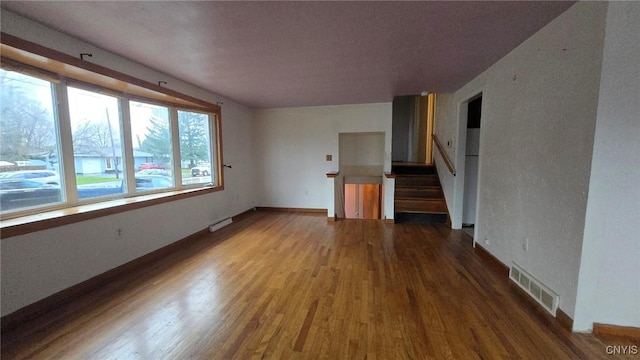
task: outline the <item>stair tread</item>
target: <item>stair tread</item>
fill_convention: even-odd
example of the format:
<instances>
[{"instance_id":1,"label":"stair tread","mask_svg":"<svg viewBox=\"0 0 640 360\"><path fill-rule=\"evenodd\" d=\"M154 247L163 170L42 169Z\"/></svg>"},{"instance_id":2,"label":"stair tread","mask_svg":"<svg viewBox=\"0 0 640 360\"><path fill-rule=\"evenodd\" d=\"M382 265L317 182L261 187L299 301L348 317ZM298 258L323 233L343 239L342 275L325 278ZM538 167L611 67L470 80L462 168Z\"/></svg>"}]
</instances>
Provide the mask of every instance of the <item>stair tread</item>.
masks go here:
<instances>
[{"instance_id":1,"label":"stair tread","mask_svg":"<svg viewBox=\"0 0 640 360\"><path fill-rule=\"evenodd\" d=\"M395 200L408 201L423 201L427 200L432 201L443 201L446 199L445 198L441 196L435 197L425 197L405 196L395 196Z\"/></svg>"},{"instance_id":2,"label":"stair tread","mask_svg":"<svg viewBox=\"0 0 640 360\"><path fill-rule=\"evenodd\" d=\"M421 206L426 207L430 206L435 207L440 207L446 209L446 203L444 198L396 198L394 202L395 206L419 207Z\"/></svg>"},{"instance_id":3,"label":"stair tread","mask_svg":"<svg viewBox=\"0 0 640 360\"><path fill-rule=\"evenodd\" d=\"M447 214L447 211L443 209L420 209L404 208L400 208L395 210L396 213L412 213L433 214Z\"/></svg>"},{"instance_id":4,"label":"stair tread","mask_svg":"<svg viewBox=\"0 0 640 360\"><path fill-rule=\"evenodd\" d=\"M443 214L444 216L448 212L444 209L423 209L403 208L399 208L394 211L397 213L411 213L432 214Z\"/></svg>"},{"instance_id":5,"label":"stair tread","mask_svg":"<svg viewBox=\"0 0 640 360\"><path fill-rule=\"evenodd\" d=\"M406 178L402 178L396 177L396 183L395 181L396 186L438 186L440 181L436 178L418 178L414 177Z\"/></svg>"},{"instance_id":6,"label":"stair tread","mask_svg":"<svg viewBox=\"0 0 640 360\"><path fill-rule=\"evenodd\" d=\"M396 174L395 176L396 180L399 179L430 179L428 180L435 179L439 179L437 175L429 174L431 175L419 175L411 174L413 175L401 174Z\"/></svg>"},{"instance_id":7,"label":"stair tread","mask_svg":"<svg viewBox=\"0 0 640 360\"><path fill-rule=\"evenodd\" d=\"M421 186L417 185L415 186L396 186L395 190L398 191L417 191L421 192L434 191L440 191L442 187L438 186Z\"/></svg>"}]
</instances>

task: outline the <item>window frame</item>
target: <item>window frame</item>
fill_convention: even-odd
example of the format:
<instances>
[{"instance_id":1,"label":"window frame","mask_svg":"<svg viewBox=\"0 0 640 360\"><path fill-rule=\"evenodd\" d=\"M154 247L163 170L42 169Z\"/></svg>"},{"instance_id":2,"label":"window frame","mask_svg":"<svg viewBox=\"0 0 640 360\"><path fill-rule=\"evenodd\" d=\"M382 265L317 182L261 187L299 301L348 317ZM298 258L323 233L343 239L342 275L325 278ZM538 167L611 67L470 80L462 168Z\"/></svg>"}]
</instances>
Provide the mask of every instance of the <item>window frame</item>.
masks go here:
<instances>
[{"instance_id":1,"label":"window frame","mask_svg":"<svg viewBox=\"0 0 640 360\"><path fill-rule=\"evenodd\" d=\"M217 114L209 113L196 109L185 107L174 107L174 112L170 115L175 116L175 130L177 131L178 141L180 141L179 116L178 112L182 111L208 115L209 119L208 129L209 131L209 138L215 140L214 144L210 141L209 153L210 152L210 160L221 158L222 149L221 144L221 129ZM209 162L211 169L211 182L214 187L221 185L222 177L223 163L216 161L214 165L212 160ZM182 159L179 147L178 148L177 154L181 165ZM192 184L194 188L202 183ZM214 171L218 178L213 177ZM181 185L189 187L188 185L183 184ZM180 178L180 182L182 182L183 178ZM215 164L215 169L213 168Z\"/></svg>"},{"instance_id":2,"label":"window frame","mask_svg":"<svg viewBox=\"0 0 640 360\"><path fill-rule=\"evenodd\" d=\"M14 236L123 212L144 207L224 190L221 120L221 110L220 106L144 81L92 63L87 62L1 32L2 59L3 67L9 63L7 71L18 71L50 82L54 93L54 115L56 119L56 135L60 140L61 184L65 191L65 202L17 211L0 215L0 227L3 239ZM84 199L78 199L72 141L61 139L71 139L71 128L67 90L68 86L117 97L121 116L118 120L124 145L122 157L127 183L126 191L119 195ZM173 165L174 176L173 187L136 193L135 175L129 106L130 100L168 107L171 130L171 138L174 156ZM218 178L212 178L212 184L182 184L181 171L180 144L177 114L179 110L208 114L209 118L211 164ZM104 86L105 78L115 84L114 88ZM72 69L69 73L56 72L55 68ZM122 88L132 90L129 94ZM153 95L148 97L140 94Z\"/></svg>"}]
</instances>

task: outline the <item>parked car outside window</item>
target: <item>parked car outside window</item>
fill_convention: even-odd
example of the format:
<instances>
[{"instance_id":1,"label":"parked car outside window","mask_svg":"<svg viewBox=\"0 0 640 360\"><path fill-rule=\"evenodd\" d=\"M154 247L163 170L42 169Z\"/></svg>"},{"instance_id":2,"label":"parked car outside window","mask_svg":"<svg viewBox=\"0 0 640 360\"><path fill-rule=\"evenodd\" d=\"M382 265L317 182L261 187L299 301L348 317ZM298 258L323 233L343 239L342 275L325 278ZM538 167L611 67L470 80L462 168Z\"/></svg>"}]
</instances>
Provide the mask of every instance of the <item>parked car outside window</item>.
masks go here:
<instances>
[{"instance_id":1,"label":"parked car outside window","mask_svg":"<svg viewBox=\"0 0 640 360\"><path fill-rule=\"evenodd\" d=\"M60 188L53 185L43 184L39 182L24 179L2 178L0 181L0 207L3 211L22 208L37 206L59 202L61 201L61 193Z\"/></svg>"},{"instance_id":2,"label":"parked car outside window","mask_svg":"<svg viewBox=\"0 0 640 360\"><path fill-rule=\"evenodd\" d=\"M191 171L191 176L195 177L200 176L209 176L211 173L210 166L206 165L207 166L197 166L192 168Z\"/></svg>"},{"instance_id":3,"label":"parked car outside window","mask_svg":"<svg viewBox=\"0 0 640 360\"><path fill-rule=\"evenodd\" d=\"M165 166L160 164L148 163L143 163L138 166L138 171L144 170L147 169L159 169L164 170L165 168Z\"/></svg>"},{"instance_id":4,"label":"parked car outside window","mask_svg":"<svg viewBox=\"0 0 640 360\"><path fill-rule=\"evenodd\" d=\"M49 185L60 185L60 179L59 175L55 171L49 170L21 170L19 171L12 171L0 173L0 179L23 179Z\"/></svg>"},{"instance_id":5,"label":"parked car outside window","mask_svg":"<svg viewBox=\"0 0 640 360\"><path fill-rule=\"evenodd\" d=\"M136 176L147 175L156 175L165 176L169 177L170 175L168 171L159 169L144 169L146 170L142 170L136 173Z\"/></svg>"},{"instance_id":6,"label":"parked car outside window","mask_svg":"<svg viewBox=\"0 0 640 360\"><path fill-rule=\"evenodd\" d=\"M169 188L173 186L173 182L170 177L154 175L145 175L141 176L136 176L135 180L136 182L136 190L143 191L161 188Z\"/></svg>"}]
</instances>

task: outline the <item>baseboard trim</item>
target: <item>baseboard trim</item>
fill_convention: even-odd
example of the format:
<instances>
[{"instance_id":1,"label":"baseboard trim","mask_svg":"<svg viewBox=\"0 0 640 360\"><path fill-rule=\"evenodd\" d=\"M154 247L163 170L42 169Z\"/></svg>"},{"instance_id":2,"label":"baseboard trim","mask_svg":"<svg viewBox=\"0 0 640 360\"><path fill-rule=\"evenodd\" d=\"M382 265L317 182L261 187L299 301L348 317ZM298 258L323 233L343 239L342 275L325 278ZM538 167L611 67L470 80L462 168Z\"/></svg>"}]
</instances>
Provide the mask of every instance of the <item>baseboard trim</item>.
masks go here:
<instances>
[{"instance_id":1,"label":"baseboard trim","mask_svg":"<svg viewBox=\"0 0 640 360\"><path fill-rule=\"evenodd\" d=\"M509 267L503 263L479 244L477 242L474 251L491 269L500 275L506 277L510 284L512 289L513 289L543 316L553 319L563 328L569 332L572 332L573 325L573 321L565 312L558 308L556 312L556 316L555 318L550 314L539 304L533 299L522 289L518 286L514 284L508 279L509 275Z\"/></svg>"},{"instance_id":2,"label":"baseboard trim","mask_svg":"<svg viewBox=\"0 0 640 360\"><path fill-rule=\"evenodd\" d=\"M327 209L314 208L298 208L278 207L256 207L255 209L258 211L263 211L286 212L305 213L316 214L325 214L327 213Z\"/></svg>"},{"instance_id":3,"label":"baseboard trim","mask_svg":"<svg viewBox=\"0 0 640 360\"><path fill-rule=\"evenodd\" d=\"M252 208L236 215L231 217L232 221L235 222L239 221L249 216L255 212L256 210L256 208Z\"/></svg>"},{"instance_id":4,"label":"baseboard trim","mask_svg":"<svg viewBox=\"0 0 640 360\"><path fill-rule=\"evenodd\" d=\"M384 222L388 224L395 224L395 219L384 219Z\"/></svg>"},{"instance_id":5,"label":"baseboard trim","mask_svg":"<svg viewBox=\"0 0 640 360\"><path fill-rule=\"evenodd\" d=\"M483 259L488 266L499 274L508 277L509 275L509 267L503 263L484 248L480 244L476 243L474 251L479 257Z\"/></svg>"},{"instance_id":6,"label":"baseboard trim","mask_svg":"<svg viewBox=\"0 0 640 360\"><path fill-rule=\"evenodd\" d=\"M330 222L335 222L336 220L335 216L329 216L328 218L327 216L327 221Z\"/></svg>"},{"instance_id":7,"label":"baseboard trim","mask_svg":"<svg viewBox=\"0 0 640 360\"><path fill-rule=\"evenodd\" d=\"M0 331L8 331L23 323L33 319L96 289L112 279L126 273L132 272L157 260L173 253L181 248L189 246L190 243L200 239L210 232L207 227L177 241L128 262L54 294L30 304L0 318ZM246 218L256 210L253 208L232 217L233 222Z\"/></svg>"},{"instance_id":8,"label":"baseboard trim","mask_svg":"<svg viewBox=\"0 0 640 360\"><path fill-rule=\"evenodd\" d=\"M612 337L629 339L633 340L640 341L640 327L619 326L615 325L597 323L593 323L593 332L596 337Z\"/></svg>"},{"instance_id":9,"label":"baseboard trim","mask_svg":"<svg viewBox=\"0 0 640 360\"><path fill-rule=\"evenodd\" d=\"M556 319L564 329L570 332L574 331L573 330L573 319L570 317L563 311L559 308L558 308L556 312Z\"/></svg>"}]
</instances>

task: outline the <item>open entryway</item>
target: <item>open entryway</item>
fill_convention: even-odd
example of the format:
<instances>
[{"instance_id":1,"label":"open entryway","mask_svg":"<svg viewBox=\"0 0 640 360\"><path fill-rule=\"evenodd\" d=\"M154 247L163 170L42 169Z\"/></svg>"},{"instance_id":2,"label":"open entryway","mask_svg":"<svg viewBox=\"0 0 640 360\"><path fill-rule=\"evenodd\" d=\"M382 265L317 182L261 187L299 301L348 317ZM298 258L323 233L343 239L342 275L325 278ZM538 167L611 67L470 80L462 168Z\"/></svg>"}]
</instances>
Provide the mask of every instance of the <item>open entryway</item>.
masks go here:
<instances>
[{"instance_id":1,"label":"open entryway","mask_svg":"<svg viewBox=\"0 0 640 360\"><path fill-rule=\"evenodd\" d=\"M447 206L433 159L433 136L436 95L432 93L427 95L401 96L395 97L393 101L393 112L392 125L393 129L392 150L392 171L395 177L394 206L394 218L396 223L408 222L415 223L430 223L435 222L444 223L448 222L448 215Z\"/></svg>"},{"instance_id":2,"label":"open entryway","mask_svg":"<svg viewBox=\"0 0 640 360\"><path fill-rule=\"evenodd\" d=\"M382 178L385 155L385 134L381 132L373 132L369 133L339 133L339 174L336 180L335 194L336 218L359 219L381 219L383 211Z\"/></svg>"},{"instance_id":3,"label":"open entryway","mask_svg":"<svg viewBox=\"0 0 640 360\"><path fill-rule=\"evenodd\" d=\"M381 190L382 188L380 184L352 184L346 183L344 188L345 196L345 218L350 219L381 219Z\"/></svg>"},{"instance_id":4,"label":"open entryway","mask_svg":"<svg viewBox=\"0 0 640 360\"><path fill-rule=\"evenodd\" d=\"M480 134L482 107L482 94L477 94L462 106L466 106L466 143L465 148L463 206L462 213L462 227L465 232L474 238L478 192L478 178L480 138Z\"/></svg>"}]
</instances>

